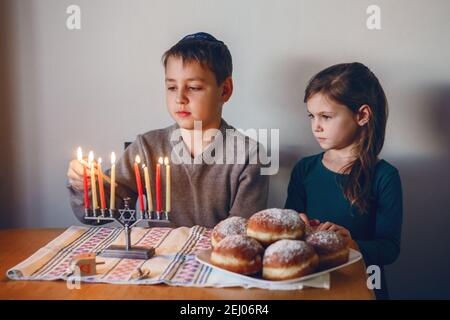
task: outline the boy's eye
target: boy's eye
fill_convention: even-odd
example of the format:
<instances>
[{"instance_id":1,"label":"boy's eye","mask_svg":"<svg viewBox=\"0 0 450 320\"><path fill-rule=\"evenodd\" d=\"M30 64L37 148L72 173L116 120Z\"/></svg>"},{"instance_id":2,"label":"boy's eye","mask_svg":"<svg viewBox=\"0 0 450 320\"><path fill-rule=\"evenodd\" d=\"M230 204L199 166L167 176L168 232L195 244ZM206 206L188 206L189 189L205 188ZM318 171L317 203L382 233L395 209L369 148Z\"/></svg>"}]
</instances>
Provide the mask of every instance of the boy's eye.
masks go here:
<instances>
[{"instance_id":1,"label":"boy's eye","mask_svg":"<svg viewBox=\"0 0 450 320\"><path fill-rule=\"evenodd\" d=\"M201 90L201 87L189 87L189 90L193 91L197 91Z\"/></svg>"},{"instance_id":2,"label":"boy's eye","mask_svg":"<svg viewBox=\"0 0 450 320\"><path fill-rule=\"evenodd\" d=\"M315 117L311 114L308 114L308 116L311 120L312 119Z\"/></svg>"},{"instance_id":3,"label":"boy's eye","mask_svg":"<svg viewBox=\"0 0 450 320\"><path fill-rule=\"evenodd\" d=\"M170 86L166 88L168 89L166 90L171 91L175 91L176 89L176 87Z\"/></svg>"},{"instance_id":4,"label":"boy's eye","mask_svg":"<svg viewBox=\"0 0 450 320\"><path fill-rule=\"evenodd\" d=\"M332 118L330 117L332 116L323 115L322 114L323 119L327 120Z\"/></svg>"}]
</instances>

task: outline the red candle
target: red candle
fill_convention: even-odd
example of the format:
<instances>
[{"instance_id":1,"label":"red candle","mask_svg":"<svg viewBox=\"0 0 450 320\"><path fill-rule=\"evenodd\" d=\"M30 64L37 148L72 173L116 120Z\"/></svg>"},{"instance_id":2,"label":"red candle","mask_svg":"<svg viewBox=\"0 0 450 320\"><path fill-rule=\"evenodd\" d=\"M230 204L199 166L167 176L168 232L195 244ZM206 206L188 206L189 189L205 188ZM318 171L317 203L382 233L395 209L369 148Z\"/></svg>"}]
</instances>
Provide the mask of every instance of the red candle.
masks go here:
<instances>
[{"instance_id":1,"label":"red candle","mask_svg":"<svg viewBox=\"0 0 450 320\"><path fill-rule=\"evenodd\" d=\"M136 179L139 200L140 210L142 211L146 210L144 209L143 192L142 186L139 169L140 158L138 154L135 159L134 167Z\"/></svg>"},{"instance_id":2,"label":"red candle","mask_svg":"<svg viewBox=\"0 0 450 320\"><path fill-rule=\"evenodd\" d=\"M82 150L80 146L77 151L77 156L78 160L83 166L83 172L84 192L84 207L87 209L89 209L89 196L88 192L89 192L87 173L86 166L83 164L82 159Z\"/></svg>"},{"instance_id":3,"label":"red candle","mask_svg":"<svg viewBox=\"0 0 450 320\"><path fill-rule=\"evenodd\" d=\"M99 189L100 195L101 209L106 209L106 205L104 188L103 179L103 173L101 163L102 165L102 160L100 157L98 160L98 169Z\"/></svg>"},{"instance_id":4,"label":"red candle","mask_svg":"<svg viewBox=\"0 0 450 320\"><path fill-rule=\"evenodd\" d=\"M161 166L163 162L163 161L162 157L160 157L157 164L156 169L156 208L157 212L160 212L161 210Z\"/></svg>"},{"instance_id":5,"label":"red candle","mask_svg":"<svg viewBox=\"0 0 450 320\"><path fill-rule=\"evenodd\" d=\"M90 206L89 201L89 197L88 190L89 186L88 185L87 170L85 165L83 165L84 184L84 196L85 208L88 209L89 209Z\"/></svg>"}]
</instances>

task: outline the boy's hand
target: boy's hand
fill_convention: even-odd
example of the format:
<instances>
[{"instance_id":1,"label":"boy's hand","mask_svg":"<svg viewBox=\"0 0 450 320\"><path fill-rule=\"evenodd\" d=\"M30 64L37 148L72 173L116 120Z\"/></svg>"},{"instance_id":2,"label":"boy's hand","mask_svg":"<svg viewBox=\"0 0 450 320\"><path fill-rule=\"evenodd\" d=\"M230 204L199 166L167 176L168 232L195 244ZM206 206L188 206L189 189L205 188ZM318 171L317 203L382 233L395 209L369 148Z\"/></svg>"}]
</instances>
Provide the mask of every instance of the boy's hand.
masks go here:
<instances>
[{"instance_id":1,"label":"boy's hand","mask_svg":"<svg viewBox=\"0 0 450 320\"><path fill-rule=\"evenodd\" d=\"M73 159L69 164L67 175L70 185L75 189L79 191L83 191L84 189L83 174L83 165L77 159ZM90 171L88 167L86 169L88 177L90 176ZM88 183L90 186L90 179L88 179Z\"/></svg>"}]
</instances>

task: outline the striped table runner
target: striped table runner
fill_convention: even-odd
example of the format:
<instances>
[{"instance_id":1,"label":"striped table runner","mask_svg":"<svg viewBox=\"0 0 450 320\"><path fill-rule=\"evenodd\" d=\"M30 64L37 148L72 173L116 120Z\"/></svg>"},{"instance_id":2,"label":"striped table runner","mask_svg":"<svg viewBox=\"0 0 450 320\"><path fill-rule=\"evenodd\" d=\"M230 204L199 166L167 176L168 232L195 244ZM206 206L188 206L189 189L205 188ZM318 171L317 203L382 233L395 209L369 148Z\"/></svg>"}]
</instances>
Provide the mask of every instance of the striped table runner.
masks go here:
<instances>
[{"instance_id":1,"label":"striped table runner","mask_svg":"<svg viewBox=\"0 0 450 320\"><path fill-rule=\"evenodd\" d=\"M210 249L210 236L211 230L200 226L174 228L133 228L131 235L131 244L146 247L155 247L156 252L155 256L148 260L108 258L97 256L97 262L105 262L97 266L97 272L96 276L77 278L83 282L141 284L151 284L164 283L170 285L206 287L224 287L239 286L247 288L253 287L280 290L297 290L307 286L323 288L329 288L329 274L293 284L285 285L263 285L257 282L246 281L239 277L234 277L200 263L196 259L196 254L202 250ZM119 228L71 226L59 236L25 260L9 270L7 274L10 279L17 280L74 280L68 269L70 260L75 256L81 253L96 252L98 253L111 244L124 244L125 240L123 231ZM136 276L138 268L151 271L147 278L140 278Z\"/></svg>"}]
</instances>

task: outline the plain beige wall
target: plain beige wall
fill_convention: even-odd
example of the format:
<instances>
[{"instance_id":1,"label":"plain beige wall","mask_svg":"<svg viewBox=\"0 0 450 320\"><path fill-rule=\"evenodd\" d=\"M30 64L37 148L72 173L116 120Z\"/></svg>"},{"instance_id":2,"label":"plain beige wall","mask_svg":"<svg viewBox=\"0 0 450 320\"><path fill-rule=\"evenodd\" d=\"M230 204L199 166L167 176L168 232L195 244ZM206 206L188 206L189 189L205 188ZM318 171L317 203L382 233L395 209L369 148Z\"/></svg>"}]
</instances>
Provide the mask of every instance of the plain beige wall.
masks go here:
<instances>
[{"instance_id":1,"label":"plain beige wall","mask_svg":"<svg viewBox=\"0 0 450 320\"><path fill-rule=\"evenodd\" d=\"M447 257L431 268L423 266L422 258L437 259L428 247L439 252L449 252L447 225L449 221L448 167L450 134L447 123L450 118L450 82L449 1L331 1L266 1L256 0L236 1L187 0L183 1L55 0L2 0L0 9L1 45L0 60L1 108L1 227L65 227L78 223L71 212L65 187L67 165L79 145L95 151L106 159L111 150L120 151L123 143L146 131L166 126L172 122L165 108L163 74L160 58L163 52L187 33L206 31L225 41L233 54L235 93L224 109L224 118L238 128L280 128L280 173L271 179L269 206L283 206L290 170L301 157L320 150L312 137L302 98L306 82L315 73L331 64L356 61L364 62L377 74L385 89L390 105L390 116L383 156L400 169L405 193L405 212L402 256L388 271L393 296L404 297L450 295L450 282L436 277L415 279L415 289L405 290L414 274L434 274L450 264ZM66 28L66 9L71 3L81 6L82 30L71 31ZM370 31L366 28L366 8L371 4L380 5L382 30Z\"/></svg>"}]
</instances>

